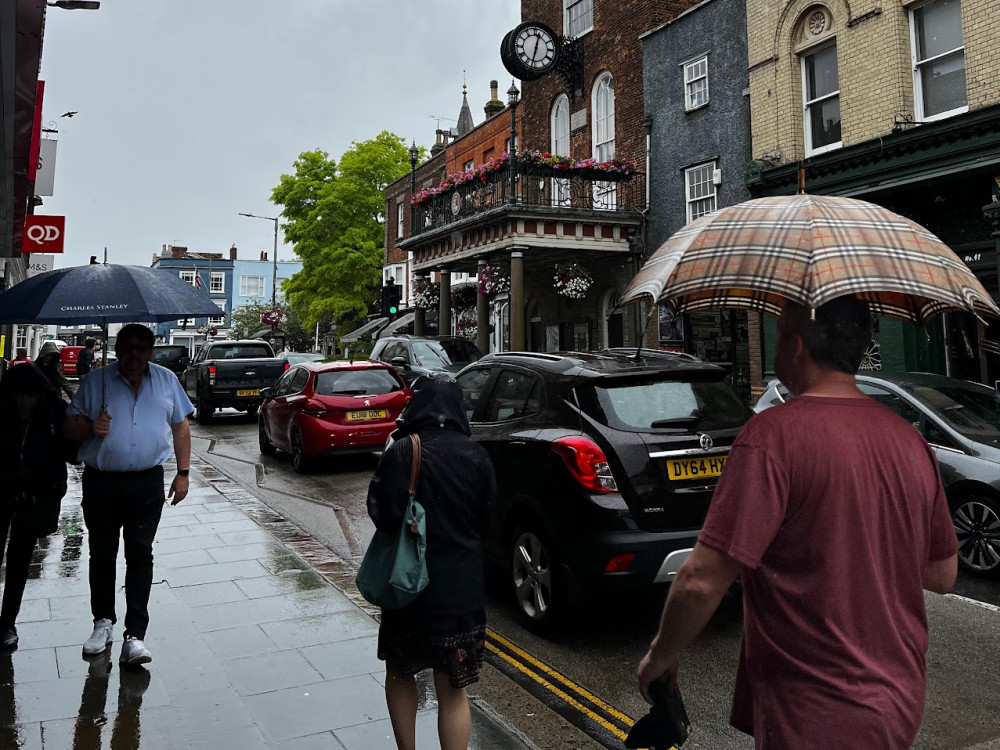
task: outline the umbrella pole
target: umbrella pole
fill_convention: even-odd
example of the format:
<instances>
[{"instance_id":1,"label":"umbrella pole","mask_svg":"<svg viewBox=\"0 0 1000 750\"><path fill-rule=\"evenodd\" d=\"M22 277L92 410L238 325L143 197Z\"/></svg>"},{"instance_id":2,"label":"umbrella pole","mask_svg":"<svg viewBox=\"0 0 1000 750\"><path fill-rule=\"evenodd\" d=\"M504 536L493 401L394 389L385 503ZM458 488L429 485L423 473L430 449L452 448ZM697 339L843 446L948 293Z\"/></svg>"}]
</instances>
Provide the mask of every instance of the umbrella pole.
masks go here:
<instances>
[{"instance_id":1,"label":"umbrella pole","mask_svg":"<svg viewBox=\"0 0 1000 750\"><path fill-rule=\"evenodd\" d=\"M108 326L105 318L102 322L104 337L102 349L102 365L101 369L102 375L102 412L106 410L106 376L107 358L108 336Z\"/></svg>"}]
</instances>

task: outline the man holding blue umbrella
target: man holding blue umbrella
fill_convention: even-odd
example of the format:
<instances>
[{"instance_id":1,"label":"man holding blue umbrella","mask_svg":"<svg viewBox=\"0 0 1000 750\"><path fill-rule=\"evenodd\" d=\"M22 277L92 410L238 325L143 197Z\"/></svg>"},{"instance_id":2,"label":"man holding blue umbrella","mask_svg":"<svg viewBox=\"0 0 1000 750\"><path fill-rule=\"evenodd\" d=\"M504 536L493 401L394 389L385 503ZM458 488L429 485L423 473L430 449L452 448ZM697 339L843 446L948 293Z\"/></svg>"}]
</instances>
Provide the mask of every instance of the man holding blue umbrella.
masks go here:
<instances>
[{"instance_id":1,"label":"man holding blue umbrella","mask_svg":"<svg viewBox=\"0 0 1000 750\"><path fill-rule=\"evenodd\" d=\"M173 372L150 361L154 343L153 331L139 324L129 324L120 329L115 346L117 361L106 368L102 378L85 378L67 411L67 434L72 439L84 441L78 454L84 465L82 506L89 537L91 607L95 629L83 648L84 657L104 653L113 639L115 615L115 579L119 537L124 538L126 603L125 630L120 662L124 666L138 666L152 660L144 641L149 620L148 604L153 576L152 546L164 503L164 464L171 455L171 443L178 468L167 495L177 505L188 494L191 438L188 418L194 408Z\"/></svg>"}]
</instances>

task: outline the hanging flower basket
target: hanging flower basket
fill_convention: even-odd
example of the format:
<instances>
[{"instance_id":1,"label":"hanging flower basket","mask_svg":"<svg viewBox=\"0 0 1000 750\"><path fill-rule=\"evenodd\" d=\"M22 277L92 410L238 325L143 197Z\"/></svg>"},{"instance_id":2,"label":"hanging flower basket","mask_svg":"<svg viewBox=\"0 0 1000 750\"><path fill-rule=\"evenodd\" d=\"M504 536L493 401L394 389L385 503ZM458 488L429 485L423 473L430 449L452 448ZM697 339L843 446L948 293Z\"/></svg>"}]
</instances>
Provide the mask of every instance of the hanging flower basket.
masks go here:
<instances>
[{"instance_id":1,"label":"hanging flower basket","mask_svg":"<svg viewBox=\"0 0 1000 750\"><path fill-rule=\"evenodd\" d=\"M468 284L453 289L451 297L451 303L453 308L457 311L475 308L478 295L478 289L476 285Z\"/></svg>"},{"instance_id":2,"label":"hanging flower basket","mask_svg":"<svg viewBox=\"0 0 1000 750\"><path fill-rule=\"evenodd\" d=\"M464 310L457 316L455 328L456 334L472 340L476 339L478 332L477 319L474 313L469 310Z\"/></svg>"},{"instance_id":3,"label":"hanging flower basket","mask_svg":"<svg viewBox=\"0 0 1000 750\"><path fill-rule=\"evenodd\" d=\"M505 293L510 292L510 279L498 268L487 265L480 271L478 278L479 284L478 292L485 295L494 296Z\"/></svg>"},{"instance_id":4,"label":"hanging flower basket","mask_svg":"<svg viewBox=\"0 0 1000 750\"><path fill-rule=\"evenodd\" d=\"M261 312L261 323L266 326L279 326L284 318L284 311L278 308L274 308L272 309L266 309Z\"/></svg>"},{"instance_id":5,"label":"hanging flower basket","mask_svg":"<svg viewBox=\"0 0 1000 750\"><path fill-rule=\"evenodd\" d=\"M572 263L568 265L557 265L553 282L553 288L557 294L574 299L583 299L594 281L588 271L577 263Z\"/></svg>"},{"instance_id":6,"label":"hanging flower basket","mask_svg":"<svg viewBox=\"0 0 1000 750\"><path fill-rule=\"evenodd\" d=\"M438 305L440 300L440 286L438 282L432 282L417 286L414 290L414 306L423 310L435 309Z\"/></svg>"}]
</instances>

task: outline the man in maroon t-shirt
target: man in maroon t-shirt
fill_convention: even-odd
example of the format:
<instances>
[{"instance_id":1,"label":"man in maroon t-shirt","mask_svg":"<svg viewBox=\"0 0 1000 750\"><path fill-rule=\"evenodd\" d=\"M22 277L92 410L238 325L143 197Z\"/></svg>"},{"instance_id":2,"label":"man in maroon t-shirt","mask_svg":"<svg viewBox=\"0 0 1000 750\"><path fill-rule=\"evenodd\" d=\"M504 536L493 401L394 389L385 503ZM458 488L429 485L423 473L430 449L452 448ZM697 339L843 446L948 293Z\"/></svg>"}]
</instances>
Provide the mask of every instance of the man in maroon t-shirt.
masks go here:
<instances>
[{"instance_id":1,"label":"man in maroon t-shirt","mask_svg":"<svg viewBox=\"0 0 1000 750\"><path fill-rule=\"evenodd\" d=\"M837 737L868 750L908 749L916 736L924 707L928 634L922 589L945 593L953 586L957 571L957 541L932 450L911 424L857 390L854 376L871 336L871 316L855 297L842 297L817 309L814 321L805 307L788 302L779 321L774 370L795 398L752 418L735 442L696 546L671 586L659 630L638 670L640 690L648 702L650 682L662 676L674 685L680 653L701 630L736 577L741 575L744 593L744 628L731 717L732 726L755 737L757 748L806 750L826 746Z\"/></svg>"}]
</instances>

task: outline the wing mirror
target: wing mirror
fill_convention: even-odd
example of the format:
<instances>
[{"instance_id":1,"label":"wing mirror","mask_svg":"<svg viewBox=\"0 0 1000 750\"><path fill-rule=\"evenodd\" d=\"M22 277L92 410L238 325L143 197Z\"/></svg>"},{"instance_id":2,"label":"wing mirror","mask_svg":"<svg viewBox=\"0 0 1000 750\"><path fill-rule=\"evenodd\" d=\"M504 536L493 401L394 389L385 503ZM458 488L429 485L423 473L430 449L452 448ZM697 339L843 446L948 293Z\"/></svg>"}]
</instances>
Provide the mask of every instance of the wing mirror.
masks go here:
<instances>
[{"instance_id":1,"label":"wing mirror","mask_svg":"<svg viewBox=\"0 0 1000 750\"><path fill-rule=\"evenodd\" d=\"M407 370L411 369L409 364L404 357L393 357L390 363L395 367L398 367Z\"/></svg>"},{"instance_id":2,"label":"wing mirror","mask_svg":"<svg viewBox=\"0 0 1000 750\"><path fill-rule=\"evenodd\" d=\"M191 362L191 358L188 356L184 356L180 358L179 363L184 366L188 366Z\"/></svg>"},{"instance_id":3,"label":"wing mirror","mask_svg":"<svg viewBox=\"0 0 1000 750\"><path fill-rule=\"evenodd\" d=\"M260 390L260 394L263 398L268 399L272 399L274 394L273 392L273 388L269 387L265 387Z\"/></svg>"}]
</instances>

